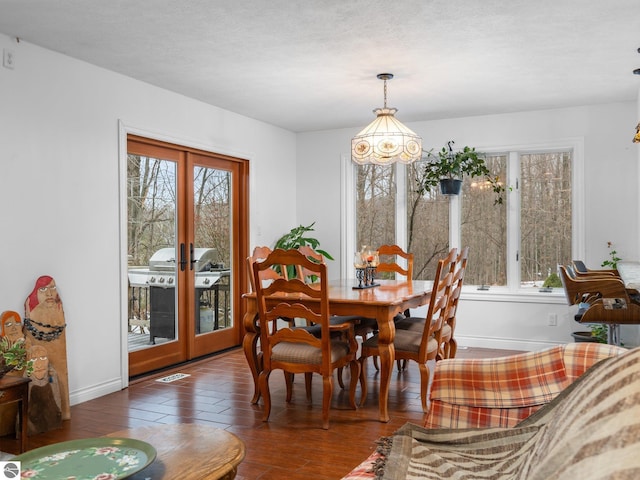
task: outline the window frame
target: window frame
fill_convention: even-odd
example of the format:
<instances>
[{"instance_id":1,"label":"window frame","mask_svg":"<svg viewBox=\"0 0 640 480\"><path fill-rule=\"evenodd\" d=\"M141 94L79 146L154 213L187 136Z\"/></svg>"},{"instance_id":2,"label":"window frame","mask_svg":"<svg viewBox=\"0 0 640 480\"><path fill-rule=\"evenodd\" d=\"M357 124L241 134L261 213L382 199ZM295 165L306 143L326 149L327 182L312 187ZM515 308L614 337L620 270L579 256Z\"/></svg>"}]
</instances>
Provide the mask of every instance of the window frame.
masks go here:
<instances>
[{"instance_id":1,"label":"window frame","mask_svg":"<svg viewBox=\"0 0 640 480\"><path fill-rule=\"evenodd\" d=\"M555 288L553 292L541 292L532 288L522 288L520 284L520 262L516 259L519 253L520 241L520 228L518 220L520 208L519 183L519 164L521 154L531 154L568 151L572 151L572 258L584 258L585 248L584 137L571 137L546 142L492 146L477 146L476 150L489 154L504 154L508 155L506 200L507 218L507 286L494 286L487 290L479 291L476 286L466 285L463 289L464 297L473 300L504 301L524 301L536 303L564 303L564 291ZM343 206L341 213L341 228L345 233L341 249L341 275L346 278L352 275L351 258L356 250L355 193L356 164L352 163L349 154L341 154L342 177L341 202ZM396 209L396 243L403 246L406 242L406 182L405 165L396 164L397 172ZM462 207L459 196L450 197L449 212L450 223L449 240L451 247L461 247L461 232L460 223Z\"/></svg>"}]
</instances>

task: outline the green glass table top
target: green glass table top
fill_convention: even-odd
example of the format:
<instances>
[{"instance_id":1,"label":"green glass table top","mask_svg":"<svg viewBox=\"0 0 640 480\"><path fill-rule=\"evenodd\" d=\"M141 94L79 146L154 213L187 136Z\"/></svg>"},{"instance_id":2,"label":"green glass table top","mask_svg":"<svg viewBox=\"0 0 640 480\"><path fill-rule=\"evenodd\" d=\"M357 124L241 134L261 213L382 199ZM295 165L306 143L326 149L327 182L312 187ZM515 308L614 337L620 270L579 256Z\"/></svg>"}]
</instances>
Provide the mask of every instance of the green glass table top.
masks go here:
<instances>
[{"instance_id":1,"label":"green glass table top","mask_svg":"<svg viewBox=\"0 0 640 480\"><path fill-rule=\"evenodd\" d=\"M39 480L113 480L126 478L143 469L151 463L156 458L156 450L148 443L138 440L127 438L113 438L102 437L63 442L35 449L14 457L13 461L21 461L22 478L33 478Z\"/></svg>"}]
</instances>

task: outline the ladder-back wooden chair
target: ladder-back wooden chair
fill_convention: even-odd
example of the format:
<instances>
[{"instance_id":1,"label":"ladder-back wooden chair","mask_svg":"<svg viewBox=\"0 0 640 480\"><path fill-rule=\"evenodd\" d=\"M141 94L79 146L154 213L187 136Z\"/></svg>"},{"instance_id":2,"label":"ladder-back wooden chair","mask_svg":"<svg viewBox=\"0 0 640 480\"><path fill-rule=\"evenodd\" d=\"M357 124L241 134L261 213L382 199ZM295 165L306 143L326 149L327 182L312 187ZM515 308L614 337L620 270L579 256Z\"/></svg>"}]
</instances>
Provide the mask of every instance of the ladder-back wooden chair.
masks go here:
<instances>
[{"instance_id":1,"label":"ladder-back wooden chair","mask_svg":"<svg viewBox=\"0 0 640 480\"><path fill-rule=\"evenodd\" d=\"M251 291L256 292L256 281L254 277L253 264L257 262L264 261L272 251L271 247L263 246L256 246L250 256L246 260L248 269ZM287 278L287 271L280 266L279 271L275 267L260 271L260 282L269 283L280 278ZM262 350L257 350L257 346L259 335L253 338L251 346L244 346L245 350L256 352L256 364L262 369ZM257 403L259 399L259 393L257 394L251 403ZM280 319L291 324L294 323L292 319ZM256 325L256 331L259 331L259 327Z\"/></svg>"},{"instance_id":2,"label":"ladder-back wooden chair","mask_svg":"<svg viewBox=\"0 0 640 480\"><path fill-rule=\"evenodd\" d=\"M413 278L413 271L414 257L413 253L406 252L400 246L393 244L385 244L377 248L379 262L376 268L376 274L377 278L386 279L394 279L411 281ZM359 325L356 326L356 336L361 337L363 342L371 335L377 333L377 324L375 319L362 319ZM409 316L411 311L407 310L401 314L398 314L396 321ZM374 355L373 362L376 370L379 370L377 359Z\"/></svg>"},{"instance_id":3,"label":"ladder-back wooden chair","mask_svg":"<svg viewBox=\"0 0 640 480\"><path fill-rule=\"evenodd\" d=\"M256 291L256 281L253 272L253 264L256 262L263 261L272 251L271 247L263 246L258 246L254 248L251 256L247 257L247 267L248 265L250 283L252 291ZM273 268L265 269L260 272L260 281L268 283L280 278L288 279L287 269L280 265L274 265ZM283 319L290 323L295 322L291 319Z\"/></svg>"},{"instance_id":4,"label":"ladder-back wooden chair","mask_svg":"<svg viewBox=\"0 0 640 480\"><path fill-rule=\"evenodd\" d=\"M357 330L363 319L359 316L344 316L330 315L330 325L335 326L351 322L354 326L354 330L356 336L358 335ZM316 251L312 247L304 245L297 249L302 253L310 260L316 263L325 263L324 255ZM315 284L318 280L314 272L298 264L296 272L297 277L308 283ZM305 380L307 387L308 400L311 401L311 374L305 374ZM337 373L339 386L343 389L345 388L342 376L343 367L339 367ZM320 334L320 330L319 325L304 327L316 336Z\"/></svg>"},{"instance_id":5,"label":"ladder-back wooden chair","mask_svg":"<svg viewBox=\"0 0 640 480\"><path fill-rule=\"evenodd\" d=\"M256 291L256 283L253 272L253 264L257 261L263 261L272 251L271 247L263 246L258 246L254 248L251 256L247 257L247 264L249 272L250 282L252 291ZM280 278L287 278L287 274L286 270L279 270L283 273L280 273L274 268L262 270L260 276L262 281L273 280Z\"/></svg>"},{"instance_id":6,"label":"ladder-back wooden chair","mask_svg":"<svg viewBox=\"0 0 640 480\"><path fill-rule=\"evenodd\" d=\"M459 300L463 284L466 267L468 259L469 247L467 246L462 249L457 256L456 261L452 264L453 270L453 276L451 290L448 296L448 302L445 321L443 325L441 336L441 347L438 359L455 358L457 351L457 342L454 336L456 323L456 317Z\"/></svg>"},{"instance_id":7,"label":"ladder-back wooden chair","mask_svg":"<svg viewBox=\"0 0 640 480\"><path fill-rule=\"evenodd\" d=\"M260 325L273 322L277 329L260 328L260 340L263 353L263 367L258 380L260 390L264 403L264 421L268 420L271 409L271 400L269 388L269 376L274 369L284 370L287 381L287 403L292 399L292 378L295 373L318 373L323 379L322 425L326 430L329 426L329 411L333 388L333 370L348 365L351 369L351 381L349 391L349 405L355 409L355 395L359 374L359 364L356 358L357 347L352 324L330 325L327 269L326 264L313 262L297 250L276 249L263 261L254 263L253 268ZM265 286L259 281L261 273L275 265L292 266L306 269L319 279L313 284L308 284L298 278L288 279L280 278ZM303 328L292 328L284 322L277 322L277 318L302 318L315 325L320 325L321 335L317 336ZM314 300L303 305L300 301L301 296ZM344 332L344 335L331 335L335 331ZM279 297L275 301L271 296Z\"/></svg>"},{"instance_id":8,"label":"ladder-back wooden chair","mask_svg":"<svg viewBox=\"0 0 640 480\"><path fill-rule=\"evenodd\" d=\"M422 333L410 330L396 330L394 341L395 356L396 360L412 360L418 363L421 379L421 398L423 411L427 413L427 392L429 380L429 368L427 364L428 360L435 360L439 350L441 329L444 321L449 293L453 276L449 263L440 260L437 267L432 290L425 318L422 324ZM362 394L361 405L366 401L367 393L367 386L366 361L369 356L379 356L378 339L378 333L363 342L360 359L361 369L360 373ZM455 252L453 257L455 261Z\"/></svg>"},{"instance_id":9,"label":"ladder-back wooden chair","mask_svg":"<svg viewBox=\"0 0 640 480\"><path fill-rule=\"evenodd\" d=\"M402 248L397 245L382 245L377 250L380 261L377 267L377 276L380 278L398 278L398 274L407 280L413 280L413 269L414 257L413 253L405 252Z\"/></svg>"},{"instance_id":10,"label":"ladder-back wooden chair","mask_svg":"<svg viewBox=\"0 0 640 480\"><path fill-rule=\"evenodd\" d=\"M399 319L395 322L396 330L407 330L419 333L423 332L424 326L425 318L416 316L408 316L402 319ZM445 320L441 332L441 342L438 355L435 359L439 360L444 358L444 343L450 341L452 337L452 330L446 320L446 316L447 312L445 312ZM456 269L457 259L457 248L450 249L446 257L442 258L444 271L454 273ZM397 364L398 371L402 371L406 366L406 361L400 362L398 359ZM451 289L453 289L455 283L453 279ZM447 296L451 293L447 291Z\"/></svg>"},{"instance_id":11,"label":"ladder-back wooden chair","mask_svg":"<svg viewBox=\"0 0 640 480\"><path fill-rule=\"evenodd\" d=\"M426 318L415 316L408 316L403 319L399 319L395 322L396 330L409 330L419 332L423 332L423 324ZM446 257L444 257L438 261L443 262L445 271L453 273L455 269L457 257L457 248L454 247L450 249ZM436 270L439 268L439 263L438 264Z\"/></svg>"}]
</instances>

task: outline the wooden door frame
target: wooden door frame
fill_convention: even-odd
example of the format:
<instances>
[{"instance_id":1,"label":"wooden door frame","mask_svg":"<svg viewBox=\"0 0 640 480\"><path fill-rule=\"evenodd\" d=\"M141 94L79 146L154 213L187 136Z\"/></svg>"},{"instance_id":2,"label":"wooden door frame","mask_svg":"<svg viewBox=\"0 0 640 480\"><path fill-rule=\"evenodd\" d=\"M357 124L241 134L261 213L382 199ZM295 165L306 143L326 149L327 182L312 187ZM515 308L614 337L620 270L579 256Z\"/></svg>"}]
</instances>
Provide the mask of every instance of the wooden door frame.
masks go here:
<instances>
[{"instance_id":1,"label":"wooden door frame","mask_svg":"<svg viewBox=\"0 0 640 480\"><path fill-rule=\"evenodd\" d=\"M216 333L216 335L231 335L231 343L237 345L241 344L244 332L242 323L243 313L240 308L245 304L241 300L242 293L246 292L246 287L248 280L248 274L246 266L246 259L249 254L248 215L249 186L248 161L241 161L237 158L219 154L213 154L209 152L204 156L191 148L187 153L204 157L233 163L235 167L234 173L237 177L237 188L232 188L232 204L234 208L232 216L231 233L232 238L239 241L232 244L232 262L230 266L233 273L231 277L232 281L230 286L232 303L231 310L234 314L233 323L234 327L229 333L225 330ZM196 346L196 339L191 335L187 335L188 349L196 358L209 353ZM194 226L193 211L184 211L185 217L190 228ZM187 309L195 309L195 302L188 302ZM188 318L195 319L195 312L191 311ZM193 285L187 282L186 287L193 290ZM195 232L187 232L192 239ZM194 325L189 324L188 328L193 331ZM247 234L242 236L242 226ZM186 194L193 196L192 190ZM195 160L187 160L188 164ZM187 185L190 190L192 185ZM238 317L237 312L242 314ZM236 204L240 208L235 208Z\"/></svg>"},{"instance_id":2,"label":"wooden door frame","mask_svg":"<svg viewBox=\"0 0 640 480\"><path fill-rule=\"evenodd\" d=\"M120 177L120 212L121 290L121 346L121 373L122 387L127 388L129 381L129 355L127 346L128 319L127 296L128 287L127 268L127 191L126 187L127 169L127 143L130 138L152 145L166 146L207 156L235 162L238 167L238 186L233 191L234 213L234 221L231 226L234 239L232 254L232 279L233 345L241 345L244 331L242 321L246 307L241 297L248 287L248 276L245 266L245 260L249 252L249 205L250 171L248 158L238 157L236 152L232 155L214 152L206 147L195 147L186 142L177 141L173 139L161 139L155 134L127 127L119 121ZM187 288L184 284L181 288Z\"/></svg>"}]
</instances>

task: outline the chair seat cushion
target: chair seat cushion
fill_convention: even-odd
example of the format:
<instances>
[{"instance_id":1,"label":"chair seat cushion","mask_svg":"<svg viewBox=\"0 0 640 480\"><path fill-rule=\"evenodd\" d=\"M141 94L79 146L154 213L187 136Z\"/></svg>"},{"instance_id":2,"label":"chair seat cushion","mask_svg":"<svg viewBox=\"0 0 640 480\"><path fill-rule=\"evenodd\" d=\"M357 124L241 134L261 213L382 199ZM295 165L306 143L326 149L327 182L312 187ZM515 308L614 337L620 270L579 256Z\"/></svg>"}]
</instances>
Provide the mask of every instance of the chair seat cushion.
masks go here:
<instances>
[{"instance_id":1,"label":"chair seat cushion","mask_svg":"<svg viewBox=\"0 0 640 480\"><path fill-rule=\"evenodd\" d=\"M444 339L450 339L452 335L452 329L450 324L446 323L442 326L441 333L441 338Z\"/></svg>"},{"instance_id":2,"label":"chair seat cushion","mask_svg":"<svg viewBox=\"0 0 640 480\"><path fill-rule=\"evenodd\" d=\"M399 351L414 353L419 353L422 337L422 333L418 333L410 330L397 330L394 341L394 345L396 352ZM374 335L366 340L363 344L364 347L372 347L377 348L379 335ZM427 350L429 352L433 352L438 348L437 341L433 337L429 339Z\"/></svg>"},{"instance_id":3,"label":"chair seat cushion","mask_svg":"<svg viewBox=\"0 0 640 480\"><path fill-rule=\"evenodd\" d=\"M424 328L425 318L415 317L410 317L402 320L396 323L396 330L408 330L414 332L422 332ZM442 326L441 334L442 339L449 339L452 335L452 330L450 324L446 323Z\"/></svg>"},{"instance_id":4,"label":"chair seat cushion","mask_svg":"<svg viewBox=\"0 0 640 480\"><path fill-rule=\"evenodd\" d=\"M425 317L406 317L395 322L396 330L409 330L418 332L422 332L424 328L425 321Z\"/></svg>"},{"instance_id":5,"label":"chair seat cushion","mask_svg":"<svg viewBox=\"0 0 640 480\"><path fill-rule=\"evenodd\" d=\"M281 362L309 364L313 364L317 365L321 364L322 356L320 348L315 347L307 344L287 342L280 342L272 347L272 361ZM346 355L350 349L346 342L336 339L331 339L331 363L335 362Z\"/></svg>"}]
</instances>

